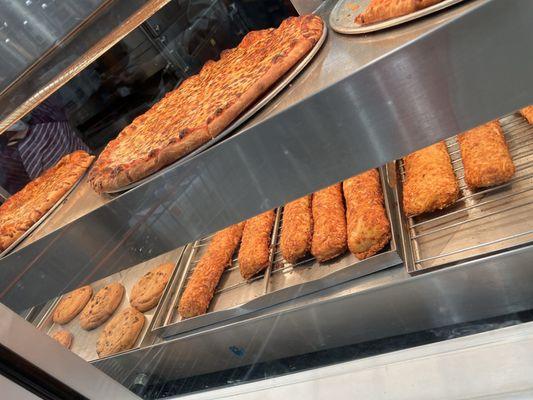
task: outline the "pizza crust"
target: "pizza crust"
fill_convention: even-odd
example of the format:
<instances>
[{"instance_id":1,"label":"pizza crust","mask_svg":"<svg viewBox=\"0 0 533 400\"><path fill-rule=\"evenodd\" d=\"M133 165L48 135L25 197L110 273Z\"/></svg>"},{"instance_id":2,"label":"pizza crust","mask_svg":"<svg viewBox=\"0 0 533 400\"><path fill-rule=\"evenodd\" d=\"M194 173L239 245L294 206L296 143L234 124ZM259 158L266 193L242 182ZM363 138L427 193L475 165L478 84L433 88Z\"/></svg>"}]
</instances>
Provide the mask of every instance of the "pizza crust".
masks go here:
<instances>
[{"instance_id":1,"label":"pizza crust","mask_svg":"<svg viewBox=\"0 0 533 400\"><path fill-rule=\"evenodd\" d=\"M186 79L177 89L167 95L142 116L138 117L111 142L101 154L90 174L89 181L96 192L117 190L148 176L193 151L219 134L249 106L304 56L311 50L321 36L323 29L323 22L320 17L312 15L289 18L282 23L278 29L267 29L248 33L236 48L222 51L220 61L208 61L203 67L199 74ZM249 74L241 77L238 68L239 62L248 62L247 67L257 74L250 78ZM229 100L220 103L212 99L222 91L227 89ZM221 104L217 107L205 109L205 104ZM255 62L261 66L258 73L252 68ZM168 117L173 123L176 118L178 123L168 126ZM254 47L261 40L266 42ZM203 96L208 103L202 102ZM272 43L282 42L277 46ZM241 84L246 87L241 91ZM269 65L263 64L268 61Z\"/></svg>"}]
</instances>

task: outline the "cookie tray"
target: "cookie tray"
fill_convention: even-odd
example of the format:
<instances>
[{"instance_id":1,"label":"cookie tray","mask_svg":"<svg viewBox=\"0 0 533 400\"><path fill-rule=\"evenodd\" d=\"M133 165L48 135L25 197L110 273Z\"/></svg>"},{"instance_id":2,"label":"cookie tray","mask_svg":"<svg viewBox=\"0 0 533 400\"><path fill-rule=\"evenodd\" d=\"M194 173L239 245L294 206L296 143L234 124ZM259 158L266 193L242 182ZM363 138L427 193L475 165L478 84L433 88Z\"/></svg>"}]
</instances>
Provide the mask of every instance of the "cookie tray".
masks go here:
<instances>
[{"instance_id":1,"label":"cookie tray","mask_svg":"<svg viewBox=\"0 0 533 400\"><path fill-rule=\"evenodd\" d=\"M411 218L405 217L403 212L401 184L397 186L394 194L400 206L396 210L404 228L401 233L405 264L408 274L415 275L430 271L529 244L533 241L533 126L517 113L500 118L500 122L516 168L515 176L510 181L498 186L471 191L463 180L464 172L456 137L449 138L446 142L460 189L459 199L451 206L443 210ZM397 161L399 183L403 178L403 167L401 161ZM388 168L394 168L393 162Z\"/></svg>"},{"instance_id":2,"label":"cookie tray","mask_svg":"<svg viewBox=\"0 0 533 400\"><path fill-rule=\"evenodd\" d=\"M441 2L410 14L367 25L362 25L355 22L355 18L367 8L371 0L339 0L331 12L329 21L331 28L337 32L345 34L362 34L382 30L411 21L436 12L461 2L465 0L445 0Z\"/></svg>"},{"instance_id":3,"label":"cookie tray","mask_svg":"<svg viewBox=\"0 0 533 400\"><path fill-rule=\"evenodd\" d=\"M232 123L217 136L182 158L154 173L138 181L115 190L104 191L107 193L120 193L138 186L163 174L169 169L186 161L222 140L252 117L266 105L290 83L311 61L318 52L325 41L327 34L327 25L324 21L324 28L321 36L311 51L286 73L273 87L246 110Z\"/></svg>"},{"instance_id":4,"label":"cookie tray","mask_svg":"<svg viewBox=\"0 0 533 400\"><path fill-rule=\"evenodd\" d=\"M154 319L153 328L155 333L163 337L169 337L253 312L357 278L397 265L402 263L398 246L398 229L394 213L390 209L395 207L384 168L380 173L384 190L386 207L392 230L392 241L381 253L360 262L354 255L348 253L332 261L320 264L310 257L294 265L288 263L282 259L278 245L282 216L282 208L277 210L270 256L270 265L265 272L248 281L244 281L240 274L236 253L231 266L224 273L206 314L188 319L182 319L177 312L179 300L194 267L209 243L211 237L205 238L187 246L176 273L158 307Z\"/></svg>"},{"instance_id":5,"label":"cookie tray","mask_svg":"<svg viewBox=\"0 0 533 400\"><path fill-rule=\"evenodd\" d=\"M12 251L24 240L36 229L55 211L65 202L68 197L75 189L80 183L83 179L90 168L90 165L86 171L66 193L38 220L27 230L14 242L4 250L0 254L0 258L1 258L7 255Z\"/></svg>"},{"instance_id":6,"label":"cookie tray","mask_svg":"<svg viewBox=\"0 0 533 400\"><path fill-rule=\"evenodd\" d=\"M55 324L52 320L52 314L60 298L56 298L50 305L41 315L36 324L39 329L50 335L61 329L65 329L72 333L74 338L71 349L73 352L88 362L99 359L96 350L96 343L99 336L105 325L112 317L102 325L90 331L86 331L81 328L79 324L79 315L75 317L72 321L64 325ZM121 282L125 289L124 296L114 315L130 306L129 303L129 295L134 284L147 272L151 269L163 263L170 262L177 265L183 253L184 248L181 247L177 249L130 268L109 276L92 284L93 291L93 295L104 286L113 282ZM151 345L150 336L152 321L156 308L154 308L144 313L146 319L142 330L132 350L140 347L147 343ZM177 273L175 268L173 274Z\"/></svg>"}]
</instances>

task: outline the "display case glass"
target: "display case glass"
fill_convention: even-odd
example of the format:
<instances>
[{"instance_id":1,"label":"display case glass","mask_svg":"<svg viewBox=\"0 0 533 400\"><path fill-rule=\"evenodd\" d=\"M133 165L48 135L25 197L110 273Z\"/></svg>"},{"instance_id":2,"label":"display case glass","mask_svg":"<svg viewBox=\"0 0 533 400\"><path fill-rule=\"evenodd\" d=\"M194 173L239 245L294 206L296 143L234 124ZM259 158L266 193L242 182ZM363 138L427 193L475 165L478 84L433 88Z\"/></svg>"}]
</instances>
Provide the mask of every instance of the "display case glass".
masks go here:
<instances>
[{"instance_id":1,"label":"display case glass","mask_svg":"<svg viewBox=\"0 0 533 400\"><path fill-rule=\"evenodd\" d=\"M493 0L453 1L426 9L416 20L408 16L371 32L338 32L368 5L364 2L323 1L311 16L300 16L289 0L175 0L143 2L26 3L22 8L6 4L1 53L8 61L0 79L0 153L0 266L1 362L9 379L33 393L96 398L127 396L156 399L266 378L528 321L533 307L529 287L532 246L533 111L523 108L533 102L533 44L527 39L532 32L533 3L512 8ZM171 159L167 150L196 130L176 128L204 113L205 104L221 104L206 121L208 138ZM143 173L133 169L146 144L125 139L143 134L146 142L167 141L146 151ZM239 83L246 87L234 97L240 108L229 117L225 100ZM279 67L300 45L303 49L285 68ZM99 174L118 179L112 184L97 184ZM243 84L253 73L268 80ZM111 158L126 154L120 165ZM222 99L201 98L214 92ZM212 121L224 114L220 127ZM227 81L223 91L212 88ZM64 160L74 152L81 158Z\"/></svg>"}]
</instances>

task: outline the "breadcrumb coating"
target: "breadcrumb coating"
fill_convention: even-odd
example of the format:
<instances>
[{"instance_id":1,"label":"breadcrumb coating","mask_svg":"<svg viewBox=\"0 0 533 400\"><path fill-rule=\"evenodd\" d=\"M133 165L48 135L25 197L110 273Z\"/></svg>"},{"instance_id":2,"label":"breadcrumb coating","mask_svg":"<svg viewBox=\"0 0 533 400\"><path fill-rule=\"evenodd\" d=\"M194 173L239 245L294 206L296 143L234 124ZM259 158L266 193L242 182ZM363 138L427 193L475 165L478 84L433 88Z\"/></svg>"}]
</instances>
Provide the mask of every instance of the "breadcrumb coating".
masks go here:
<instances>
[{"instance_id":1,"label":"breadcrumb coating","mask_svg":"<svg viewBox=\"0 0 533 400\"><path fill-rule=\"evenodd\" d=\"M312 195L308 195L289 203L284 206L281 232L280 245L281 254L286 261L290 263L295 263L306 255L310 251L313 227L311 204Z\"/></svg>"},{"instance_id":2,"label":"breadcrumb coating","mask_svg":"<svg viewBox=\"0 0 533 400\"><path fill-rule=\"evenodd\" d=\"M407 156L403 160L404 164L405 176L403 187L403 203L404 211L407 216L413 216L442 209L452 204L457 200L459 193L459 187L453 169L451 161L444 142L440 142L415 152Z\"/></svg>"},{"instance_id":3,"label":"breadcrumb coating","mask_svg":"<svg viewBox=\"0 0 533 400\"><path fill-rule=\"evenodd\" d=\"M204 314L207 310L216 288L225 269L231 262L234 253L240 242L244 226L243 222L224 229L215 234L194 270L180 299L178 310L180 315L184 318L188 318Z\"/></svg>"},{"instance_id":4,"label":"breadcrumb coating","mask_svg":"<svg viewBox=\"0 0 533 400\"><path fill-rule=\"evenodd\" d=\"M509 181L513 176L515 172L515 167L508 149L499 121L492 121L488 123L458 135L458 139L464 170L464 179L468 186L473 189L498 185Z\"/></svg>"},{"instance_id":5,"label":"breadcrumb coating","mask_svg":"<svg viewBox=\"0 0 533 400\"><path fill-rule=\"evenodd\" d=\"M391 235L390 224L386 214L382 190L379 173L376 169L372 169L361 174L348 179L343 182L343 189L346 206L348 245L351 252L360 260L367 258L375 254L380 250L390 241Z\"/></svg>"},{"instance_id":6,"label":"breadcrumb coating","mask_svg":"<svg viewBox=\"0 0 533 400\"><path fill-rule=\"evenodd\" d=\"M275 219L275 214L274 210L270 210L246 221L243 233L241 245L238 257L240 273L244 279L249 279L267 267L269 263L270 248L271 242L271 236Z\"/></svg>"},{"instance_id":7,"label":"breadcrumb coating","mask_svg":"<svg viewBox=\"0 0 533 400\"><path fill-rule=\"evenodd\" d=\"M312 203L312 213L314 225L311 247L311 253L320 262L326 261L336 257L344 253L347 248L347 241L346 220L341 185L342 184L338 183L313 194Z\"/></svg>"}]
</instances>

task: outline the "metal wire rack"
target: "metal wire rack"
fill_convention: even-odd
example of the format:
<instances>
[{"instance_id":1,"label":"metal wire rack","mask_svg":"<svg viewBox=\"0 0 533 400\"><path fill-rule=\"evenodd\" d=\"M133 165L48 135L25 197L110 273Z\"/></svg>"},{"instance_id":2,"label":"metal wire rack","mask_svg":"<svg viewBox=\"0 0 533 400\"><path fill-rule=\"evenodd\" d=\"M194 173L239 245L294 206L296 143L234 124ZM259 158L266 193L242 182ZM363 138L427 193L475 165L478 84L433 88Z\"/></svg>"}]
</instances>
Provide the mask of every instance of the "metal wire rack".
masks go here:
<instances>
[{"instance_id":1,"label":"metal wire rack","mask_svg":"<svg viewBox=\"0 0 533 400\"><path fill-rule=\"evenodd\" d=\"M460 188L460 196L454 205L444 210L412 218L405 218L413 257L412 263L406 262L409 273L417 273L440 267L528 243L533 240L533 125L529 125L518 113L504 117L500 120L516 169L513 179L501 185L475 191L470 190L464 180L463 166L456 137L449 138L446 143ZM404 179L403 162L399 159L398 164L402 183Z\"/></svg>"},{"instance_id":2,"label":"metal wire rack","mask_svg":"<svg viewBox=\"0 0 533 400\"><path fill-rule=\"evenodd\" d=\"M209 312L223 310L243 304L267 293L268 286L268 282L272 269L271 267L274 253L274 244L277 239L276 234L280 221L280 210L277 209L270 249L269 261L269 266L255 276L248 280L244 280L240 273L238 259L239 248L237 248L231 261L231 265L224 270L219 283L209 307ZM209 235L193 243L187 260L183 268L186 272L183 277L176 291L176 304L193 273L195 268L207 249L214 235ZM177 322L183 320L175 308L172 313L167 318L166 323Z\"/></svg>"},{"instance_id":3,"label":"metal wire rack","mask_svg":"<svg viewBox=\"0 0 533 400\"><path fill-rule=\"evenodd\" d=\"M281 231L283 208L277 209L271 242L269 266L265 270L249 280L243 280L239 271L237 250L231 264L224 272L206 314L183 320L177 310L179 300L197 264L206 250L213 236L209 236L195 242L189 246L189 251L180 263L179 273L171 283L168 295L164 295L160 310L161 315L156 317L157 325L154 330L165 338L233 318L336 285L402 263L396 241L397 225L393 223L390 210L392 195L389 189L385 189L385 200L393 232L391 243L378 254L362 261L357 260L355 256L349 253L326 263L318 263L310 254L297 263L291 264L284 260L281 254L279 243ZM381 180L385 188L385 180Z\"/></svg>"}]
</instances>

